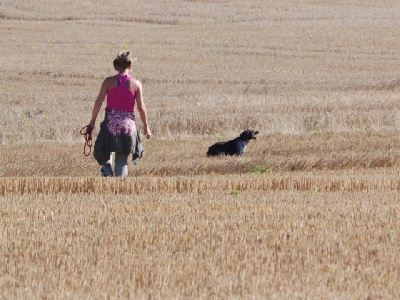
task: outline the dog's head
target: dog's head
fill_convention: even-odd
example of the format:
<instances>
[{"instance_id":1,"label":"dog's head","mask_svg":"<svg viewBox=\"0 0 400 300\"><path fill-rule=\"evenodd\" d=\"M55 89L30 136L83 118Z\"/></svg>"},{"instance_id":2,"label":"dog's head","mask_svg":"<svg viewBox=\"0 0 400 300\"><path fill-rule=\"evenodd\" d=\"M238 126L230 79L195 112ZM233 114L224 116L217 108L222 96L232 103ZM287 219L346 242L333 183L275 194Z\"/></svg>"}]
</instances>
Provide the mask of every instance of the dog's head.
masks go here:
<instances>
[{"instance_id":1,"label":"dog's head","mask_svg":"<svg viewBox=\"0 0 400 300\"><path fill-rule=\"evenodd\" d=\"M246 130L244 131L240 134L240 138L245 141L247 142L251 140L252 139L256 140L257 138L258 133L259 133L258 131L250 130Z\"/></svg>"}]
</instances>

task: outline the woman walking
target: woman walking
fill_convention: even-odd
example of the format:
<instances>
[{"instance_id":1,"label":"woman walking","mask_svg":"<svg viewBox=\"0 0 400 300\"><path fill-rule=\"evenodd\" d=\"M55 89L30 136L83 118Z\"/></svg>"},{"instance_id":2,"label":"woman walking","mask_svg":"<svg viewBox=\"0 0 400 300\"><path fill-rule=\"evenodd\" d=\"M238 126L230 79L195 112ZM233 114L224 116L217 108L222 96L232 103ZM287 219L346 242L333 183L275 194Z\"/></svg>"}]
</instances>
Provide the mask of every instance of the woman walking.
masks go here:
<instances>
[{"instance_id":1,"label":"woman walking","mask_svg":"<svg viewBox=\"0 0 400 300\"><path fill-rule=\"evenodd\" d=\"M151 136L151 132L148 124L147 113L143 98L142 85L140 81L134 78L129 74L132 69L132 63L137 59L131 59L131 52L121 52L113 62L114 67L118 74L114 76L106 78L103 82L92 111L92 116L87 128L94 129L96 118L107 95L107 102L105 110L105 117L103 121L100 125L100 130L95 143L93 154L95 158L101 167L101 172L102 176L128 176L128 155L132 153L132 160L136 165L143 154L143 150L136 124L134 111L136 105L143 123L144 129L144 134L148 140ZM113 171L111 155L113 151L115 154L115 166Z\"/></svg>"}]
</instances>

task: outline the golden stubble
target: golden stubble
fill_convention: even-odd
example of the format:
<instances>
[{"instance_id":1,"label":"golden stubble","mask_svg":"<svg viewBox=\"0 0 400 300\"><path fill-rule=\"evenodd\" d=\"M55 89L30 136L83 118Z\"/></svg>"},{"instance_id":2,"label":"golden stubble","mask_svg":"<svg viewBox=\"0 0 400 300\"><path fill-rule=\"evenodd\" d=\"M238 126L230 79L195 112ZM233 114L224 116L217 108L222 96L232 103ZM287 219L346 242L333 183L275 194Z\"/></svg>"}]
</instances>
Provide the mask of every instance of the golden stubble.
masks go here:
<instances>
[{"instance_id":1,"label":"golden stubble","mask_svg":"<svg viewBox=\"0 0 400 300\"><path fill-rule=\"evenodd\" d=\"M387 298L398 294L398 279L397 264L400 253L398 248L399 208L397 199L391 190L353 190L332 192L290 189L262 190L232 190L221 187L200 192L165 190L166 185L160 184L158 192L142 191L126 195L123 190L99 193L80 193L58 192L50 194L27 193L2 197L1 221L2 235L2 295L7 298L13 295L37 297L43 296L70 298L93 296L170 298L249 297L285 298L295 294L299 297L318 297L322 294L327 298L360 297L370 294Z\"/></svg>"}]
</instances>

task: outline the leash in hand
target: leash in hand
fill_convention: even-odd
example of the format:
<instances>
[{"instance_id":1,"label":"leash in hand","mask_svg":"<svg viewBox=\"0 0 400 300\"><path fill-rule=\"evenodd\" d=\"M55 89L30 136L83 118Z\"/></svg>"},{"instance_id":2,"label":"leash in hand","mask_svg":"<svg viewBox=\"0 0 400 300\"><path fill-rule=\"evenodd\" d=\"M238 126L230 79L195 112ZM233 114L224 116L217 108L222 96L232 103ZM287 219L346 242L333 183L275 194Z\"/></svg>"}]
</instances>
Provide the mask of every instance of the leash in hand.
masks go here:
<instances>
[{"instance_id":1,"label":"leash in hand","mask_svg":"<svg viewBox=\"0 0 400 300\"><path fill-rule=\"evenodd\" d=\"M85 126L80 130L80 134L84 136L85 141L84 150L84 155L86 156L90 156L91 152L92 142L92 135L93 127L90 125L86 125L88 126ZM88 151L87 149L88 147Z\"/></svg>"}]
</instances>

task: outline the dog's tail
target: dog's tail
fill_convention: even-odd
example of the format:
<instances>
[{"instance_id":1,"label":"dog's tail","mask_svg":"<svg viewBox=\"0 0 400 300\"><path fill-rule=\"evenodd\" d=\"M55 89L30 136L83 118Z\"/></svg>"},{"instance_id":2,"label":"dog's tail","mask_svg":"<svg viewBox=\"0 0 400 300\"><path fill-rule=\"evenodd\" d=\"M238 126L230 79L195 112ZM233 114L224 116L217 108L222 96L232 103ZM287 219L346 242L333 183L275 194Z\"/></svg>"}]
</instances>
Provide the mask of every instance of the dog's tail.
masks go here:
<instances>
[{"instance_id":1,"label":"dog's tail","mask_svg":"<svg viewBox=\"0 0 400 300\"><path fill-rule=\"evenodd\" d=\"M211 145L208 149L207 154L208 157L213 156L218 156L219 154L219 152L216 146L214 144L212 147Z\"/></svg>"}]
</instances>

